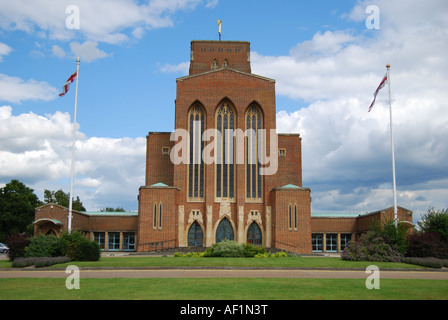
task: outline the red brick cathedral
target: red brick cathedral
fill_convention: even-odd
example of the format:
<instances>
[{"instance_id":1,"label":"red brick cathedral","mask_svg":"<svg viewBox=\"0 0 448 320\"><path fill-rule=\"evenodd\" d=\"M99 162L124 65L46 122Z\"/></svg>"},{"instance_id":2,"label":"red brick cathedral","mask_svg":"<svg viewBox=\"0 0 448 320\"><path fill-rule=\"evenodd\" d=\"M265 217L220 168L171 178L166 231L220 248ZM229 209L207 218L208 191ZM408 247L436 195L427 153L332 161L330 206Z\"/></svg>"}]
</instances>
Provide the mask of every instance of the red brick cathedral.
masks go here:
<instances>
[{"instance_id":1,"label":"red brick cathedral","mask_svg":"<svg viewBox=\"0 0 448 320\"><path fill-rule=\"evenodd\" d=\"M171 133L150 132L147 138L146 186L140 189L139 202L139 249L144 250L145 244L157 241L171 242L179 247L194 246L209 247L225 238L243 243L247 242L268 247L277 247L303 252L311 250L310 190L302 186L301 139L299 134L275 134L276 124L275 80L251 73L250 54L250 43L239 41L191 41L190 75L178 79L175 106L175 131L185 132L187 148L176 148ZM221 139L208 138L207 129L217 130ZM201 157L207 149L211 149L212 162ZM173 165L173 155L189 161ZM262 175L262 168L272 172ZM261 134L263 128L265 133L264 140ZM263 161L270 157L270 162ZM263 148L264 154L258 152ZM238 131L240 135L232 134Z\"/></svg>"},{"instance_id":2,"label":"red brick cathedral","mask_svg":"<svg viewBox=\"0 0 448 320\"><path fill-rule=\"evenodd\" d=\"M73 228L80 230L88 237L99 242L102 249L109 251L149 251L178 247L209 247L224 239L301 253L342 251L350 239L355 239L368 228L372 220L381 220L393 214L393 207L363 215L311 215L310 189L302 186L301 138L299 134L276 134L276 113L275 80L251 73L250 43L241 41L192 41L189 75L177 79L177 90L175 104L175 132L150 132L147 137L146 174L145 186L140 187L138 213L113 213L73 212ZM51 204L36 209L35 232L58 234L66 228L67 209ZM398 212L400 221L412 222L412 212L400 207Z\"/></svg>"}]
</instances>

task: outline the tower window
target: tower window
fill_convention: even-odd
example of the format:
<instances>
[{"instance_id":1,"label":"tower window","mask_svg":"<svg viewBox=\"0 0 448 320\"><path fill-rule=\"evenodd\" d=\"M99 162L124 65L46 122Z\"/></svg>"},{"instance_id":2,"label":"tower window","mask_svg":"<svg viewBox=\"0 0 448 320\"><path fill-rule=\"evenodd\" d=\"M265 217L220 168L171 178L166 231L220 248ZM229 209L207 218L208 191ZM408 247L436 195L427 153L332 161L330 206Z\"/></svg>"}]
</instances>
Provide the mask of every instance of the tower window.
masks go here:
<instances>
[{"instance_id":1,"label":"tower window","mask_svg":"<svg viewBox=\"0 0 448 320\"><path fill-rule=\"evenodd\" d=\"M218 63L216 59L214 59L211 66L211 70L215 70L218 69Z\"/></svg>"},{"instance_id":2,"label":"tower window","mask_svg":"<svg viewBox=\"0 0 448 320\"><path fill-rule=\"evenodd\" d=\"M263 119L261 109L256 105L252 105L248 110L246 114L246 130L247 134L246 139L246 198L257 199L262 198L262 178L259 170L261 165L258 153L260 147L259 142L258 131L262 129L263 125Z\"/></svg>"},{"instance_id":3,"label":"tower window","mask_svg":"<svg viewBox=\"0 0 448 320\"><path fill-rule=\"evenodd\" d=\"M201 140L205 129L205 114L202 108L198 103L191 108L188 116L189 128L189 154L188 177L188 198L202 199L204 196L204 177L205 173L204 168L204 162L202 158L202 154L204 149L204 141Z\"/></svg>"},{"instance_id":4,"label":"tower window","mask_svg":"<svg viewBox=\"0 0 448 320\"><path fill-rule=\"evenodd\" d=\"M216 149L216 198L234 198L234 186L235 182L234 171L234 136L233 134L235 122L235 116L233 108L226 101L217 109L216 122L216 127L222 136L217 142Z\"/></svg>"}]
</instances>

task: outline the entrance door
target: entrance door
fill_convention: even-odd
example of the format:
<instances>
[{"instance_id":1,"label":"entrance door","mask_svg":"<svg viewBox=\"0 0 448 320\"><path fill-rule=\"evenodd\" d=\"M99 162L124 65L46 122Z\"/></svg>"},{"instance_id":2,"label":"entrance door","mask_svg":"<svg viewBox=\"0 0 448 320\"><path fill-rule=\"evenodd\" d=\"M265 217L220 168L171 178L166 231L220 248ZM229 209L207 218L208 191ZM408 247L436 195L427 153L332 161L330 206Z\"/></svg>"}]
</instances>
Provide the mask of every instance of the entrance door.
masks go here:
<instances>
[{"instance_id":1,"label":"entrance door","mask_svg":"<svg viewBox=\"0 0 448 320\"><path fill-rule=\"evenodd\" d=\"M253 222L249 227L247 233L247 243L249 243L257 246L261 246L262 244L262 234L260 229L257 223L255 222Z\"/></svg>"},{"instance_id":2,"label":"entrance door","mask_svg":"<svg viewBox=\"0 0 448 320\"><path fill-rule=\"evenodd\" d=\"M190 228L188 234L188 246L191 247L202 247L203 245L203 233L202 229L200 225L197 221L195 221Z\"/></svg>"},{"instance_id":3,"label":"entrance door","mask_svg":"<svg viewBox=\"0 0 448 320\"><path fill-rule=\"evenodd\" d=\"M220 242L225 239L232 240L234 240L234 232L232 227L228 219L224 218L220 223L217 229L216 234L216 243Z\"/></svg>"}]
</instances>

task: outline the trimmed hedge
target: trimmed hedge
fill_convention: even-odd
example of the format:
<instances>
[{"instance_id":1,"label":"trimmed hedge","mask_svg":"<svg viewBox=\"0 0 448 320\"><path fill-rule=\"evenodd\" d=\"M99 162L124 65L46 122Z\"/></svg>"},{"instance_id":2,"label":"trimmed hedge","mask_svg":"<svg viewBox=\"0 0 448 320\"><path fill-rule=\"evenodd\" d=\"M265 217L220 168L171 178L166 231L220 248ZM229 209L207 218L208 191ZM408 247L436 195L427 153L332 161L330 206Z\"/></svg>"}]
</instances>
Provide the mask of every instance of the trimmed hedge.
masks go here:
<instances>
[{"instance_id":1,"label":"trimmed hedge","mask_svg":"<svg viewBox=\"0 0 448 320\"><path fill-rule=\"evenodd\" d=\"M63 256L59 257L38 257L16 258L12 263L12 267L16 267L21 268L28 267L33 265L37 268L43 267L47 267L52 265L57 264L68 262L71 260L70 258Z\"/></svg>"},{"instance_id":2,"label":"trimmed hedge","mask_svg":"<svg viewBox=\"0 0 448 320\"><path fill-rule=\"evenodd\" d=\"M448 268L448 259L440 259L432 257L423 258L421 257L406 257L402 259L402 262L405 263L423 266L425 267L436 268L440 268L444 267Z\"/></svg>"}]
</instances>

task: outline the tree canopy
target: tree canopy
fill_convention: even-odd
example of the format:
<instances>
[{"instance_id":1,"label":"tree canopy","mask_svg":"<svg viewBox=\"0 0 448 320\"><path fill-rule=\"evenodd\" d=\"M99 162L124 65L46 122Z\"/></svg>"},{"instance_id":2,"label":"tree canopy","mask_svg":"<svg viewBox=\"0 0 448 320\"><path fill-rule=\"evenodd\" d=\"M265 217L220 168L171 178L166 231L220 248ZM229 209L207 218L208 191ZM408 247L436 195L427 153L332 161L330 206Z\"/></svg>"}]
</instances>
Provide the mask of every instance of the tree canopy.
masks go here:
<instances>
[{"instance_id":1,"label":"tree canopy","mask_svg":"<svg viewBox=\"0 0 448 320\"><path fill-rule=\"evenodd\" d=\"M34 190L28 187L18 180L12 180L2 188L0 188L0 241L4 241L8 235L16 234L25 232L28 225L29 225L34 221L35 208L43 204L34 193Z\"/></svg>"},{"instance_id":2,"label":"tree canopy","mask_svg":"<svg viewBox=\"0 0 448 320\"><path fill-rule=\"evenodd\" d=\"M45 204L54 203L63 206L67 208L69 207L69 194L64 192L63 190L53 191L52 191L45 189L44 194L44 202ZM72 204L72 209L78 211L86 211L78 195L75 200L73 197Z\"/></svg>"}]
</instances>

